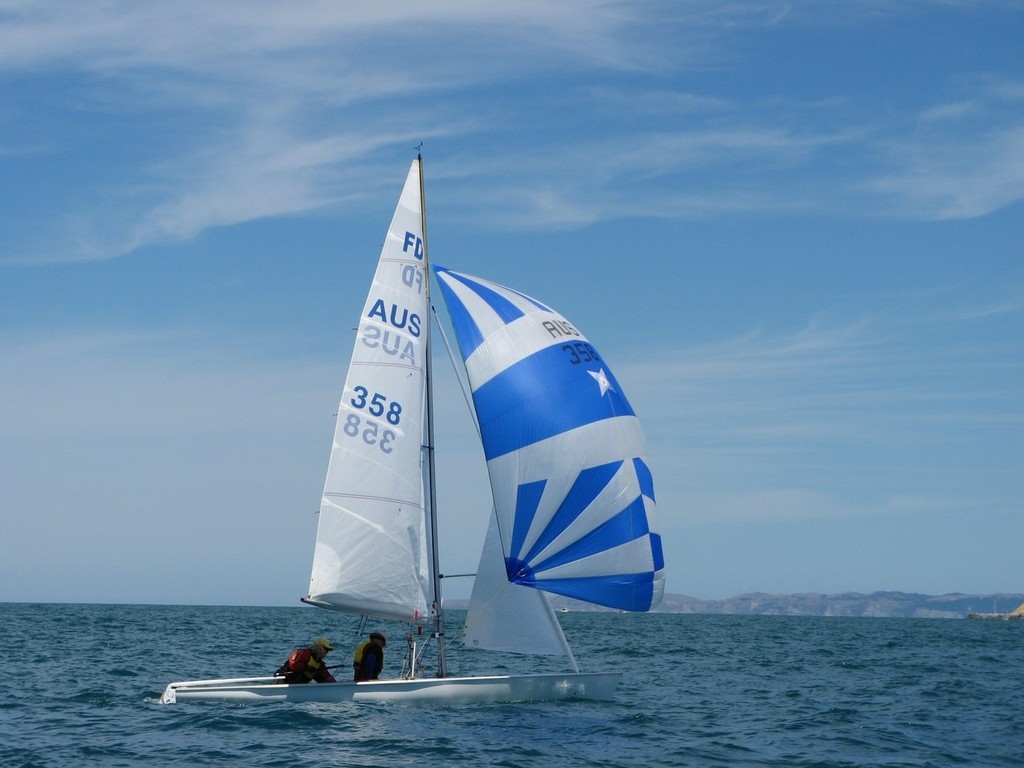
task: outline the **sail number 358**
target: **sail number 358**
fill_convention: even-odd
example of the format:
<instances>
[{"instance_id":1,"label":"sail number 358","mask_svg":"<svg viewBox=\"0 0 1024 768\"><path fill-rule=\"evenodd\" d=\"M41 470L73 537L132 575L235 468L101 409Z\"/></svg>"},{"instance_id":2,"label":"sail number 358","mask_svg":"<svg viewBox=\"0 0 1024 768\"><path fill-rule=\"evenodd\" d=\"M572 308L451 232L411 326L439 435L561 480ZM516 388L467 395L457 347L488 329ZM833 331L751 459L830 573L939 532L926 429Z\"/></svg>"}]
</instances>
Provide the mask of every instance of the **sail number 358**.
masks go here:
<instances>
[{"instance_id":1,"label":"sail number 358","mask_svg":"<svg viewBox=\"0 0 1024 768\"><path fill-rule=\"evenodd\" d=\"M354 408L366 411L370 416L383 419L389 424L396 426L401 422L402 405L396 401L389 401L385 395L378 393L371 394L365 386L354 386L355 396L349 401ZM361 418L359 414L349 413L342 428L348 437L360 436L367 445L378 445L382 452L389 453L393 450L392 443L396 436L395 432L386 428L382 430L380 422Z\"/></svg>"},{"instance_id":2,"label":"sail number 358","mask_svg":"<svg viewBox=\"0 0 1024 768\"><path fill-rule=\"evenodd\" d=\"M594 348L589 343L577 341L571 344L566 344L562 346L562 350L570 356L570 363L574 365L592 362L599 362L601 359Z\"/></svg>"}]
</instances>

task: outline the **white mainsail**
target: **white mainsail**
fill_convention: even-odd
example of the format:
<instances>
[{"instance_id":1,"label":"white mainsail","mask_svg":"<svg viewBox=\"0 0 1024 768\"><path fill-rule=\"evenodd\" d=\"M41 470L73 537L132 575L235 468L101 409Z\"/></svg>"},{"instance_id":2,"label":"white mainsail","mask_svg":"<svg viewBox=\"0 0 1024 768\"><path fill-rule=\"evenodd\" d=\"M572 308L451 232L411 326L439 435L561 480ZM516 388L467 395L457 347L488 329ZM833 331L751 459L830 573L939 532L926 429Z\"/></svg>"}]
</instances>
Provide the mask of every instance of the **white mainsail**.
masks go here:
<instances>
[{"instance_id":1,"label":"white mainsail","mask_svg":"<svg viewBox=\"0 0 1024 768\"><path fill-rule=\"evenodd\" d=\"M414 160L390 226L363 311L341 400L320 510L308 598L304 601L326 608L409 622L428 614L431 575L426 550L425 495L423 478L424 374L429 315L421 213L420 166Z\"/></svg>"}]
</instances>

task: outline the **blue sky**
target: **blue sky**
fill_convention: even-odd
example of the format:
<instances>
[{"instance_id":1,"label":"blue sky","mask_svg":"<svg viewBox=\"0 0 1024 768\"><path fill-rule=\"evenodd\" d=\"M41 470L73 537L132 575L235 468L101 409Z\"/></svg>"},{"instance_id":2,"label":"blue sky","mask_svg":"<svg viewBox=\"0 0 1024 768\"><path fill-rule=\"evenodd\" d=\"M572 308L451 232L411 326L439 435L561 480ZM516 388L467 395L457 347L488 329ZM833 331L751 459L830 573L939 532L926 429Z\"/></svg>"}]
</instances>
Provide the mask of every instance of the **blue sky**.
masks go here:
<instances>
[{"instance_id":1,"label":"blue sky","mask_svg":"<svg viewBox=\"0 0 1024 768\"><path fill-rule=\"evenodd\" d=\"M612 364L647 430L665 541L669 591L714 599L749 591L1020 592L1024 486L1024 8L1013 2L522 2L264 3L12 1L0 11L0 210L0 600L292 604L305 592L333 420L358 313L409 163L423 143L432 260L515 287L558 308L584 331ZM454 396L438 402L443 569L473 570L487 506L483 464L461 402Z\"/></svg>"}]
</instances>

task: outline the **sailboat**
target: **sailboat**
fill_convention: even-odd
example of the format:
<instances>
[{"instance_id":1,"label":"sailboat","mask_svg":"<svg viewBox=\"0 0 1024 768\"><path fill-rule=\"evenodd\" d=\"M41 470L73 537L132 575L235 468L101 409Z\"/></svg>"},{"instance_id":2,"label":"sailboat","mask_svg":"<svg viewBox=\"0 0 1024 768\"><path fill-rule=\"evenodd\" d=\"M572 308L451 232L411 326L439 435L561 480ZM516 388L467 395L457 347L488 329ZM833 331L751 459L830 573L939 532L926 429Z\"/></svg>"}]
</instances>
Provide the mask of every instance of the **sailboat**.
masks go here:
<instances>
[{"instance_id":1,"label":"sailboat","mask_svg":"<svg viewBox=\"0 0 1024 768\"><path fill-rule=\"evenodd\" d=\"M1024 620L1024 604L1022 604L1012 611L1008 613L1004 613L996 612L995 607L995 599L993 599L993 613L981 613L972 611L968 613L968 619L1011 620Z\"/></svg>"},{"instance_id":2,"label":"sailboat","mask_svg":"<svg viewBox=\"0 0 1024 768\"><path fill-rule=\"evenodd\" d=\"M580 672L548 597L559 595L622 611L650 611L663 598L665 565L645 440L638 420L607 362L573 323L542 302L498 284L429 263L421 155L410 167L363 309L341 400L320 509L307 603L325 609L402 622L416 630L407 632L408 660L399 679L292 685L270 676L169 683L160 701L377 701L461 703L613 698L622 672ZM489 523L466 614L463 647L566 657L566 672L464 676L450 674L439 565L431 344L431 270L444 298L463 369L460 374L484 453L492 494Z\"/></svg>"}]
</instances>

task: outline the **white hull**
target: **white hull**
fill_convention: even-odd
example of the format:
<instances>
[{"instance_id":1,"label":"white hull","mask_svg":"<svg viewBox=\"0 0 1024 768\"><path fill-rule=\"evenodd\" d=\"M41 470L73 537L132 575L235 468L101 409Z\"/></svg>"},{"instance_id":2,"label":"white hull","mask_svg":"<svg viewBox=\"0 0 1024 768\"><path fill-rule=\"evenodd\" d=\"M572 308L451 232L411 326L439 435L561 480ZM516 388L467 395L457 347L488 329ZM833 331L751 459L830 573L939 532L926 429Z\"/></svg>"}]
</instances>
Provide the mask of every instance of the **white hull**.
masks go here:
<instances>
[{"instance_id":1,"label":"white hull","mask_svg":"<svg viewBox=\"0 0 1024 768\"><path fill-rule=\"evenodd\" d=\"M621 673L579 673L432 678L408 680L381 680L358 683L339 683L286 685L271 677L177 682L169 684L160 699L161 703L188 701L255 702L264 701L317 702L350 702L373 701L380 702L457 704L499 702L542 701L573 699L608 700L613 698Z\"/></svg>"}]
</instances>

